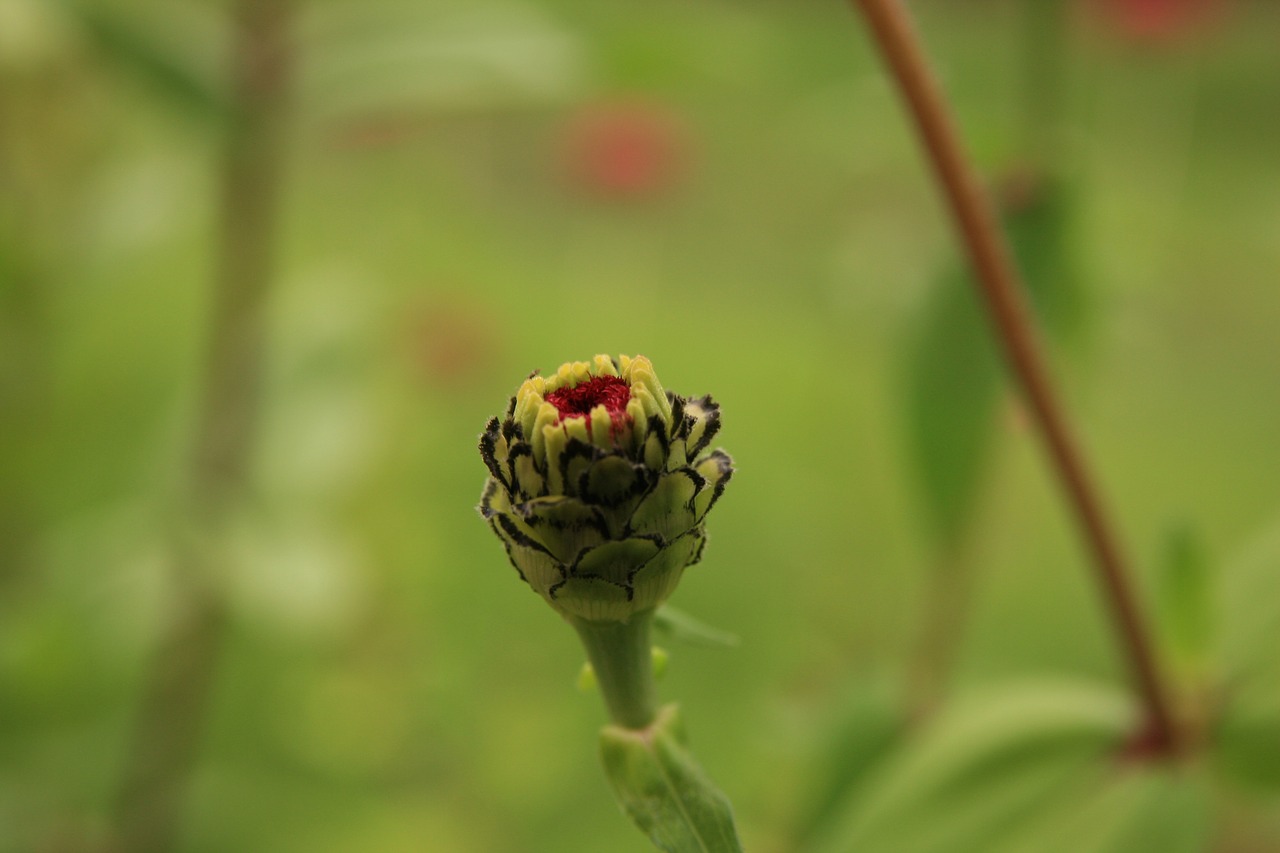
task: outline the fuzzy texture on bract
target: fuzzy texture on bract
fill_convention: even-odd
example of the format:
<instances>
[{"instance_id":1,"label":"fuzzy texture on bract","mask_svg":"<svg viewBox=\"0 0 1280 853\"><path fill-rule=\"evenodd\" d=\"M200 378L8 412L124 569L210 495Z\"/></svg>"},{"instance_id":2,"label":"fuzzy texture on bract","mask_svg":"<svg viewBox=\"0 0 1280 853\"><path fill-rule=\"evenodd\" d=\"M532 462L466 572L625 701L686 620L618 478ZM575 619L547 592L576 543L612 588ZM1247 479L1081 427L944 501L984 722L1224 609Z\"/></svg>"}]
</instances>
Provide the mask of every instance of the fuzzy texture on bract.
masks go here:
<instances>
[{"instance_id":1,"label":"fuzzy texture on bract","mask_svg":"<svg viewBox=\"0 0 1280 853\"><path fill-rule=\"evenodd\" d=\"M510 401L505 417L491 419L480 439L480 451L489 472L478 510L503 543L512 564L527 583L564 616L598 622L623 621L668 599L686 568L700 559L705 541L705 518L732 475L732 459L720 449L707 449L720 428L719 407L710 397L686 398L663 390L647 358L598 356L590 362L567 363L551 376L530 375ZM601 403L580 414L582 399L591 397L598 385Z\"/></svg>"}]
</instances>

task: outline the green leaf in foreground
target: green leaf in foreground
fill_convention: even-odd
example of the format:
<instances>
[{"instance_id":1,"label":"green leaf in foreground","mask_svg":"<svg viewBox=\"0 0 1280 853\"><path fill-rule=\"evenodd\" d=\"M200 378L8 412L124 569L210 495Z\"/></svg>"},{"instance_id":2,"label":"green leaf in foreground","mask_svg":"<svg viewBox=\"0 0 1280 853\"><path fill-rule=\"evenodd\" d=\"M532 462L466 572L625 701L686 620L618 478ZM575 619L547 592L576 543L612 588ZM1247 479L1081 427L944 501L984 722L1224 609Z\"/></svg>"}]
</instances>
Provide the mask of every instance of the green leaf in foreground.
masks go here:
<instances>
[{"instance_id":1,"label":"green leaf in foreground","mask_svg":"<svg viewBox=\"0 0 1280 853\"><path fill-rule=\"evenodd\" d=\"M1184 768L1115 763L1101 763L1053 802L1042 803L1034 818L1024 824L1021 832L1010 834L988 848L987 853L1168 853L1200 853L1210 848L1213 806L1203 778Z\"/></svg>"},{"instance_id":2,"label":"green leaf in foreground","mask_svg":"<svg viewBox=\"0 0 1280 853\"><path fill-rule=\"evenodd\" d=\"M898 753L909 732L897 686L860 679L856 692L846 699L832 723L819 727L816 753L806 775L814 781L796 824L801 849L809 849L814 838L821 837L840 816L840 809L862 795L880 767Z\"/></svg>"},{"instance_id":3,"label":"green leaf in foreground","mask_svg":"<svg viewBox=\"0 0 1280 853\"><path fill-rule=\"evenodd\" d=\"M1079 790L1115 752L1131 728L1134 716L1130 701L1117 691L1094 685L1065 682L1035 682L973 696L948 708L895 755L888 758L845 805L842 818L816 848L824 853L882 850L898 853L958 853L994 850L994 840L1008 837L1050 814L1061 798Z\"/></svg>"},{"instance_id":4,"label":"green leaf in foreground","mask_svg":"<svg viewBox=\"0 0 1280 853\"><path fill-rule=\"evenodd\" d=\"M686 749L677 707L670 705L662 709L653 723L645 729L635 730L609 725L601 732L601 751L605 770L618 802L633 821L659 849L673 853L739 853L741 849L727 797L713 785Z\"/></svg>"}]
</instances>

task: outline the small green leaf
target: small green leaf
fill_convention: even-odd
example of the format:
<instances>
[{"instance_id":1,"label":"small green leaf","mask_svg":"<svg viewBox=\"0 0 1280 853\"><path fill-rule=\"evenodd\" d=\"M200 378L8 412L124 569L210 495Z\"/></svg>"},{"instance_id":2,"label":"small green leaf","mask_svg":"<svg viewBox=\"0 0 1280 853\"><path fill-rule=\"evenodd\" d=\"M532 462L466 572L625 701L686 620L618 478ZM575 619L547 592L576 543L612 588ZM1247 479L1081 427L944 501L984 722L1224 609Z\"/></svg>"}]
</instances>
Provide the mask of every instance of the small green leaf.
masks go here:
<instances>
[{"instance_id":1,"label":"small green leaf","mask_svg":"<svg viewBox=\"0 0 1280 853\"><path fill-rule=\"evenodd\" d=\"M576 685L579 691L585 693L593 692L599 689L599 683L593 667L590 662L584 662L577 678ZM652 652L653 667L655 678L662 678L669 665L669 654L666 650L653 645Z\"/></svg>"},{"instance_id":2,"label":"small green leaf","mask_svg":"<svg viewBox=\"0 0 1280 853\"><path fill-rule=\"evenodd\" d=\"M655 645L652 649L653 670L655 678L662 678L665 674L669 665L670 656L666 650Z\"/></svg>"},{"instance_id":3,"label":"small green leaf","mask_svg":"<svg viewBox=\"0 0 1280 853\"><path fill-rule=\"evenodd\" d=\"M686 613L665 604L656 612L654 626L656 630L672 640L686 643L690 645L709 647L736 647L741 640L735 635L710 626Z\"/></svg>"},{"instance_id":4,"label":"small green leaf","mask_svg":"<svg viewBox=\"0 0 1280 853\"><path fill-rule=\"evenodd\" d=\"M631 819L659 849L673 853L741 853L729 801L709 780L686 749L676 706L670 705L661 710L656 720L645 729L635 730L606 725L601 734L601 751L605 770L618 802Z\"/></svg>"},{"instance_id":5,"label":"small green leaf","mask_svg":"<svg viewBox=\"0 0 1280 853\"><path fill-rule=\"evenodd\" d=\"M1186 676L1197 678L1203 674L1208 664L1215 638L1214 612L1216 603L1216 592L1211 567L1202 542L1196 530L1185 524L1172 529L1167 536L1156 587L1157 614L1166 645L1175 663Z\"/></svg>"},{"instance_id":6,"label":"small green leaf","mask_svg":"<svg viewBox=\"0 0 1280 853\"><path fill-rule=\"evenodd\" d=\"M584 662L579 672L576 684L579 691L585 693L593 692L599 688L599 684L593 666L588 662Z\"/></svg>"}]
</instances>

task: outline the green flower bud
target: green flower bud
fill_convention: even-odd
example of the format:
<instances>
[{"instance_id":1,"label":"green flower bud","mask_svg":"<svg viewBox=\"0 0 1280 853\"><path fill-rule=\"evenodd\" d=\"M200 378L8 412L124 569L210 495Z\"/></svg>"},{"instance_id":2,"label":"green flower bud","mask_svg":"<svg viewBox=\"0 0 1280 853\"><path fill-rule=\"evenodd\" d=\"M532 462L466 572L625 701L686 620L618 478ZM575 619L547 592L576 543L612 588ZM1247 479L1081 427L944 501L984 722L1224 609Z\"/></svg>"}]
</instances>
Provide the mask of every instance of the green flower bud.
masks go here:
<instances>
[{"instance_id":1,"label":"green flower bud","mask_svg":"<svg viewBox=\"0 0 1280 853\"><path fill-rule=\"evenodd\" d=\"M634 613L652 609L670 597L685 568L699 561L705 540L704 519L732 475L732 461L724 451L706 449L720 428L719 407L710 397L687 398L664 391L646 358L596 356L592 362L567 363L551 376L530 375L511 400L504 419L492 418L480 439L480 452L490 472L478 510L501 540L518 574L564 616L597 622L626 621Z\"/></svg>"}]
</instances>

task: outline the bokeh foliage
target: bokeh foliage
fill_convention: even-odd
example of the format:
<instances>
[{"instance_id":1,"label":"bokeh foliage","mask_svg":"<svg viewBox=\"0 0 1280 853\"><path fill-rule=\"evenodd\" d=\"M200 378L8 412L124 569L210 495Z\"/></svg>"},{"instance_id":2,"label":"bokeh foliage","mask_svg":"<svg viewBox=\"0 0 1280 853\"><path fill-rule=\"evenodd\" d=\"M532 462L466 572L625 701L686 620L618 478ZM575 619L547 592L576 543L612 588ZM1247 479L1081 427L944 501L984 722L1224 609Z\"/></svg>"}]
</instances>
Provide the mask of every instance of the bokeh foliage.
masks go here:
<instances>
[{"instance_id":1,"label":"bokeh foliage","mask_svg":"<svg viewBox=\"0 0 1280 853\"><path fill-rule=\"evenodd\" d=\"M673 390L717 395L739 472L675 604L743 638L736 650L675 646L663 691L678 698L700 762L730 795L747 850L793 850L844 707L866 708L899 675L931 552L904 425L902 369L953 243L913 142L853 15L837 2L606 5L585 0L298 1L299 74L270 326L271 348L251 494L218 551L232 616L186 820L186 850L642 851L648 847L619 814L595 761L598 700L570 689L582 658L573 638L518 581L473 510L484 474L473 444L484 422L528 371L600 352L644 352ZM207 319L225 28L219 4L108 0L93 4L96 26L65 5L9 0L0 7L0 852L90 849L104 838L139 680L172 609L169 560L184 525L172 502L188 446ZM1265 849L1280 837L1276 805L1276 546L1277 464L1280 171L1274 47L1280 9L1241 1L1210 37L1136 46L1080 11L1064 97L1076 262L1090 293L1089 346L1055 350L1055 369L1149 587L1155 586L1172 520L1191 518L1221 590L1221 678L1206 703L1228 695L1211 816L1185 805L1189 781L1145 772L1110 780L1122 793L1092 801L1098 834L1121 839L1142 803L1195 824L1180 836ZM1045 731L1096 737L1094 702L1123 681L1080 556L1033 439L1008 409L996 418L990 489L973 520L973 559L983 568L954 677L975 699L870 759L849 832L893 850L894 815L933 804L972 768L942 764L948 739L990 729L1009 708L1006 680L1050 673L1090 682L1033 737L1008 743L1067 828L1077 799L1106 790L1071 761L1038 763ZM980 161L994 173L1008 163L1020 110L1018 3L914 3ZM658 113L677 135L681 161L640 195L600 194L563 157L582 112L601 104ZM1004 842L1061 837L1011 804ZM982 768L986 781L1019 796L1020 776ZM899 780L918 771L938 782L913 788ZM946 799L944 817L964 818L963 800Z\"/></svg>"}]
</instances>

